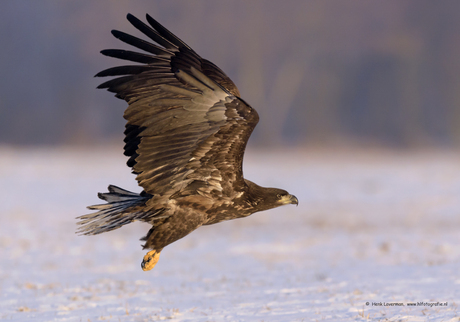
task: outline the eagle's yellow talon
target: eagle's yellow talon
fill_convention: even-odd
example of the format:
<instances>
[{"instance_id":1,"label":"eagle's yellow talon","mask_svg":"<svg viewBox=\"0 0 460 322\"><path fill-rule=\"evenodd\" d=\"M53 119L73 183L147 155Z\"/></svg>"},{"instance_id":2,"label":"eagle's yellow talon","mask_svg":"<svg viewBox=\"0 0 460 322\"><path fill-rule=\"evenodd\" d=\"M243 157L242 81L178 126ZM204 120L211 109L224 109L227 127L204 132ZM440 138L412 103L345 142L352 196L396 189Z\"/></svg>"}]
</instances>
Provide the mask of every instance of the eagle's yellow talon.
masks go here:
<instances>
[{"instance_id":1,"label":"eagle's yellow talon","mask_svg":"<svg viewBox=\"0 0 460 322\"><path fill-rule=\"evenodd\" d=\"M141 264L142 270L144 271L148 271L152 269L156 265L158 261L161 253L155 250L151 250L153 251L150 251L145 255Z\"/></svg>"}]
</instances>

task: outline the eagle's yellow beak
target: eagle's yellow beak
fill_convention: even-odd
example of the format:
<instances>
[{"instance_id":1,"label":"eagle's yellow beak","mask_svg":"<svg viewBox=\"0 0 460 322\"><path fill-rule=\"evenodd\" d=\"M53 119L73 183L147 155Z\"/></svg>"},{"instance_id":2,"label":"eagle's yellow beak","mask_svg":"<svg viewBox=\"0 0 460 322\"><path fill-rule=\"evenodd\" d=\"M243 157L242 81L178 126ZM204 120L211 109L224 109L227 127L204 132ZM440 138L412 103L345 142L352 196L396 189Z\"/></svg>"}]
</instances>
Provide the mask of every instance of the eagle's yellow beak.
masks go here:
<instances>
[{"instance_id":1,"label":"eagle's yellow beak","mask_svg":"<svg viewBox=\"0 0 460 322\"><path fill-rule=\"evenodd\" d=\"M282 196L280 200L280 203L284 205L287 204L293 204L298 205L298 198L293 195L284 195L286 196Z\"/></svg>"},{"instance_id":2,"label":"eagle's yellow beak","mask_svg":"<svg viewBox=\"0 0 460 322\"><path fill-rule=\"evenodd\" d=\"M294 205L298 206L298 200L296 196L292 195L290 195L290 199L289 199L291 204L296 204Z\"/></svg>"}]
</instances>

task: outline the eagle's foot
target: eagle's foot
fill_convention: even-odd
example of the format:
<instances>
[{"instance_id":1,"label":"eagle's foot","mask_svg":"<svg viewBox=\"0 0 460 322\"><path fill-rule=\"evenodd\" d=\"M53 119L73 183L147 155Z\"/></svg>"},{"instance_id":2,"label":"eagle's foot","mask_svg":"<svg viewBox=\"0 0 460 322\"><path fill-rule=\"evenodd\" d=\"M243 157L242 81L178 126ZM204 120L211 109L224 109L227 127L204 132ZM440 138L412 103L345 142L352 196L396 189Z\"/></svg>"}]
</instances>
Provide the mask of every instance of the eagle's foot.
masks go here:
<instances>
[{"instance_id":1,"label":"eagle's foot","mask_svg":"<svg viewBox=\"0 0 460 322\"><path fill-rule=\"evenodd\" d=\"M142 270L144 271L148 271L152 269L156 265L158 261L160 256L160 252L155 250L151 250L153 251L150 251L145 255L141 264Z\"/></svg>"}]
</instances>

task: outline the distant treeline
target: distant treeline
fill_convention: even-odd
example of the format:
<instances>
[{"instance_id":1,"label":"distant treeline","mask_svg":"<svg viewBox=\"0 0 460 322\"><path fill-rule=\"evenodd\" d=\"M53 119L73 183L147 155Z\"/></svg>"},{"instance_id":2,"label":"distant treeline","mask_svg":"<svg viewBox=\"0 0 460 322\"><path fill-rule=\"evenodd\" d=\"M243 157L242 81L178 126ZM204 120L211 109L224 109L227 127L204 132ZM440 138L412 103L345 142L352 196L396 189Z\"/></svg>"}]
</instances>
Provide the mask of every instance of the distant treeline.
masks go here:
<instances>
[{"instance_id":1,"label":"distant treeline","mask_svg":"<svg viewBox=\"0 0 460 322\"><path fill-rule=\"evenodd\" d=\"M208 0L153 2L148 0L124 2L82 0L78 2L27 2L7 1L0 6L0 38L2 42L0 53L0 144L97 144L121 140L124 122L122 116L125 103L116 99L111 94L94 88L103 80L91 77L104 68L127 63L101 56L98 51L108 48L127 48L110 35L110 29L118 29L139 36L139 32L125 20L126 13L130 12L142 19L147 12L180 37L200 54L220 66L236 83L244 99L259 111L261 119L252 139L253 144L265 145L282 144L327 144L333 142L367 143L395 146L460 146L460 2L420 0L398 1L307 1L301 0L279 1L218 1Z\"/></svg>"}]
</instances>

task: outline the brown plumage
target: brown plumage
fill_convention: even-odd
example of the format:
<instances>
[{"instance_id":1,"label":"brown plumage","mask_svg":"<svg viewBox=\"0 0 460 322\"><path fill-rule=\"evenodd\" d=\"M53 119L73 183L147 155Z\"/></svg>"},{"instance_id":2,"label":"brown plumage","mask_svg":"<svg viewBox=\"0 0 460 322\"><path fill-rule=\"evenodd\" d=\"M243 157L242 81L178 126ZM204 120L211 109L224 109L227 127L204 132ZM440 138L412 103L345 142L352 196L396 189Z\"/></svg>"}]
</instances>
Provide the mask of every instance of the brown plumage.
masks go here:
<instances>
[{"instance_id":1,"label":"brown plumage","mask_svg":"<svg viewBox=\"0 0 460 322\"><path fill-rule=\"evenodd\" d=\"M158 44L148 42L116 30L111 33L122 41L146 52L140 53L124 50L102 50L104 55L142 64L113 67L100 72L96 76L121 76L101 84L98 88L105 88L130 104L123 115L126 121L124 154L129 157L128 163L143 191L139 195L111 185L108 193L98 193L99 197L109 203L87 207L98 212L79 217L79 233L91 235L113 230L131 222L138 220L150 223L152 227L144 238L145 248L154 250L145 255L142 265L144 270L151 269L156 263L162 249L169 244L185 236L200 226L248 216L253 213L287 204L298 204L297 198L280 189L261 187L243 177L242 164L246 144L259 119L257 112L241 99L237 87L225 73L212 63L202 58L192 49L147 14L149 26L128 13L127 18L138 30Z\"/></svg>"}]
</instances>

